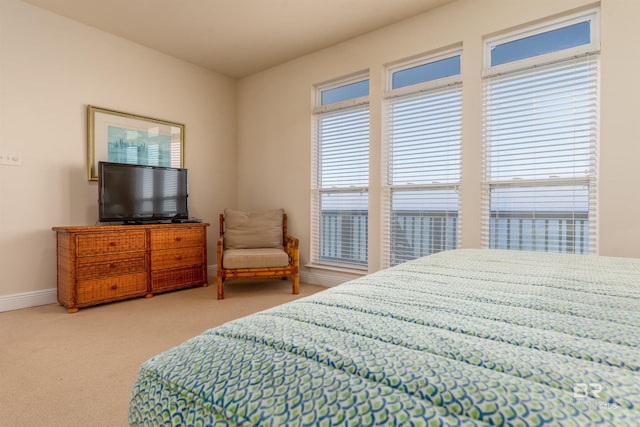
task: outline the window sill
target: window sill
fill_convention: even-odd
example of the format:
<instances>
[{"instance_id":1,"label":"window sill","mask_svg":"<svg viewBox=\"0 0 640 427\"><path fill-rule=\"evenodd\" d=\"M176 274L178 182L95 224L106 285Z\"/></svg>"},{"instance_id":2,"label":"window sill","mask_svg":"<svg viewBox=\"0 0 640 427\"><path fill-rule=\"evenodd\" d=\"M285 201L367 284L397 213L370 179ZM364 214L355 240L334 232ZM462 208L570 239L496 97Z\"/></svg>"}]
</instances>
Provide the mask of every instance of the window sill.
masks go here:
<instances>
[{"instance_id":1,"label":"window sill","mask_svg":"<svg viewBox=\"0 0 640 427\"><path fill-rule=\"evenodd\" d=\"M303 265L307 268L324 270L343 273L351 274L353 275L364 276L368 274L368 270L365 268L352 268L346 267L327 264L308 263L308 264Z\"/></svg>"}]
</instances>

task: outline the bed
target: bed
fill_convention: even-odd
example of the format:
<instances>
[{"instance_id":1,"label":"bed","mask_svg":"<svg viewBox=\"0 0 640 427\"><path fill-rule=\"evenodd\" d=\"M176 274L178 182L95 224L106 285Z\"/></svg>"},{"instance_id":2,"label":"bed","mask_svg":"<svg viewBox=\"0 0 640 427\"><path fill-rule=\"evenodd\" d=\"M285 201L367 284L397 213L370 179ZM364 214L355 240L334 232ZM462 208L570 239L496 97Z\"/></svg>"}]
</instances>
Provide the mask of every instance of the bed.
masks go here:
<instances>
[{"instance_id":1,"label":"bed","mask_svg":"<svg viewBox=\"0 0 640 427\"><path fill-rule=\"evenodd\" d=\"M136 426L182 425L187 426L227 425L266 426L464 425L577 426L583 425L640 426L640 259L491 250L460 249L438 253L362 277L326 291L224 324L148 360L141 366L130 400L129 423Z\"/></svg>"}]
</instances>

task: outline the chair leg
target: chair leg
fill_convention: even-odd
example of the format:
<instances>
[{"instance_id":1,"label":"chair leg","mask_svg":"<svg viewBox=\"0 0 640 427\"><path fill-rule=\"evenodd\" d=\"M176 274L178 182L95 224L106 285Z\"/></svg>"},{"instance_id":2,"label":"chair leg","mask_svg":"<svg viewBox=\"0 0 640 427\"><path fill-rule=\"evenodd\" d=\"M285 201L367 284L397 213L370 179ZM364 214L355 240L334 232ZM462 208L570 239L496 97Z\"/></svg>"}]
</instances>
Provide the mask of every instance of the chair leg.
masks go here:
<instances>
[{"instance_id":1,"label":"chair leg","mask_svg":"<svg viewBox=\"0 0 640 427\"><path fill-rule=\"evenodd\" d=\"M217 299L220 300L224 299L224 280L222 277L218 276L217 279Z\"/></svg>"},{"instance_id":2,"label":"chair leg","mask_svg":"<svg viewBox=\"0 0 640 427\"><path fill-rule=\"evenodd\" d=\"M294 274L292 278L292 285L293 289L292 293L297 295L298 293L299 295L299 276L298 274Z\"/></svg>"}]
</instances>

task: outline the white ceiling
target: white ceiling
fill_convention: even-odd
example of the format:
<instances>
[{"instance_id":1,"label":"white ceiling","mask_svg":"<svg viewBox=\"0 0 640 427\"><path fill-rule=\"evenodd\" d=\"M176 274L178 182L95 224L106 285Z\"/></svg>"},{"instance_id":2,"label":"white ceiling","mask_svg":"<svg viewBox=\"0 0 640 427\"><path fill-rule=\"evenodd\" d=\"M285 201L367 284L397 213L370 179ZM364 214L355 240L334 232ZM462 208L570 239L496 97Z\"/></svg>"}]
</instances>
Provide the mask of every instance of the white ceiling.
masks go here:
<instances>
[{"instance_id":1,"label":"white ceiling","mask_svg":"<svg viewBox=\"0 0 640 427\"><path fill-rule=\"evenodd\" d=\"M243 77L289 60L327 47L437 7L454 0L22 0L31 4L184 60L233 77Z\"/></svg>"}]
</instances>

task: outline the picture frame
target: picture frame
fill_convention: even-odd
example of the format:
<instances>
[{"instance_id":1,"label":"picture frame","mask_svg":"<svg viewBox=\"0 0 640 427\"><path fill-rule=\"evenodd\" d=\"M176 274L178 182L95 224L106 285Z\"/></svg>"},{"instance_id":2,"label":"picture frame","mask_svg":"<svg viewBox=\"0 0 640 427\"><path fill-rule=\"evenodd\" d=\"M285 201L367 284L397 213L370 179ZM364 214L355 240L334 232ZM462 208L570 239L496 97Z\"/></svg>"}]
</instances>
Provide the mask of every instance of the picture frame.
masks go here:
<instances>
[{"instance_id":1,"label":"picture frame","mask_svg":"<svg viewBox=\"0 0 640 427\"><path fill-rule=\"evenodd\" d=\"M87 110L87 124L88 140L87 152L88 166L87 171L89 181L98 181L97 166L99 161L184 168L184 143L185 125L164 120L88 105Z\"/></svg>"}]
</instances>

